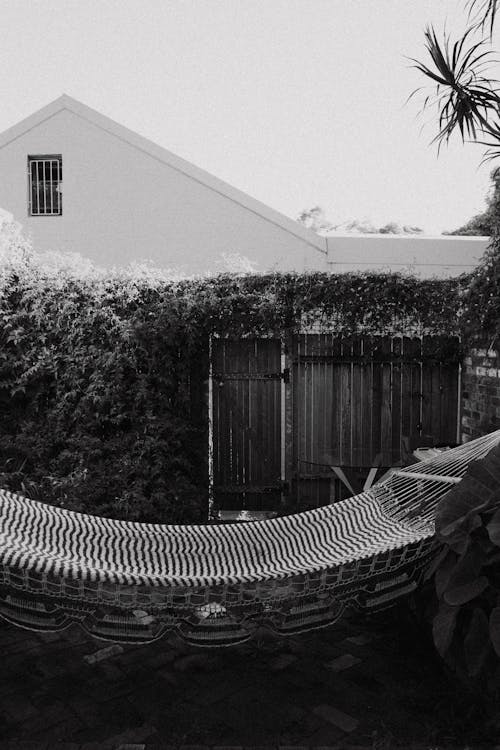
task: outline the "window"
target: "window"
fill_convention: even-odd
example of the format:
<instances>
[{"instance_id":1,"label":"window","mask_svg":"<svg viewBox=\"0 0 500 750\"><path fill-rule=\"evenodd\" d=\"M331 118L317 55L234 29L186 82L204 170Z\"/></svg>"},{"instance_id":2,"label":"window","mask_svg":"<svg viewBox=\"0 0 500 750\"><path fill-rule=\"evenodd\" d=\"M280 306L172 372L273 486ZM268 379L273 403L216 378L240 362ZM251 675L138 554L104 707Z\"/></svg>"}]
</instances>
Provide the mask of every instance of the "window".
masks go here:
<instances>
[{"instance_id":1,"label":"window","mask_svg":"<svg viewBox=\"0 0 500 750\"><path fill-rule=\"evenodd\" d=\"M62 215L62 155L40 155L38 156L28 156L28 212L30 216L53 215Z\"/></svg>"}]
</instances>

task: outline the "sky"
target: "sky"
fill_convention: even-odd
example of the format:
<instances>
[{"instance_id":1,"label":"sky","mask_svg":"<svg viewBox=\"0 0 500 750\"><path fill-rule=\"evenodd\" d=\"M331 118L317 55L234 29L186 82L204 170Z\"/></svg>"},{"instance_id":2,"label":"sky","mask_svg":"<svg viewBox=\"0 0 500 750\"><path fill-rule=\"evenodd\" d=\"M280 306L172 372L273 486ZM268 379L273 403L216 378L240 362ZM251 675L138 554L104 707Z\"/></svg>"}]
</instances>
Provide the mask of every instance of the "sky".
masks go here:
<instances>
[{"instance_id":1,"label":"sky","mask_svg":"<svg viewBox=\"0 0 500 750\"><path fill-rule=\"evenodd\" d=\"M423 96L405 102L412 90L428 83L411 65L408 56L425 60L424 27L430 22L458 37L466 27L465 0L0 0L1 132L64 93L79 100L294 219L304 209L319 205L333 224L359 219L381 225L390 221L419 226L432 235L454 229L484 209L492 163L481 166L482 148L475 144L462 144L458 137L437 156L437 147L428 145L437 131L435 112L419 117ZM500 37L494 35L493 46L500 49ZM493 74L500 78L500 62Z\"/></svg>"}]
</instances>

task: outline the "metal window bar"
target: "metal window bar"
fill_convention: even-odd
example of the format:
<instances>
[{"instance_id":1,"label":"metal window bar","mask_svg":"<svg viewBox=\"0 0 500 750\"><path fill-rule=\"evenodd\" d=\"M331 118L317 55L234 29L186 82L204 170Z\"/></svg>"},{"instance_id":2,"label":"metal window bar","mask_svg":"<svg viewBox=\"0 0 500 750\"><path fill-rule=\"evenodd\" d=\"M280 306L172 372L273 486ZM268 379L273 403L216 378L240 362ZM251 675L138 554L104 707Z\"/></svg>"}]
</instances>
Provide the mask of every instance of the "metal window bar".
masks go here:
<instances>
[{"instance_id":1,"label":"metal window bar","mask_svg":"<svg viewBox=\"0 0 500 750\"><path fill-rule=\"evenodd\" d=\"M29 199L29 212L31 216L48 215L62 215L62 196L60 190L62 179L62 159L59 155L48 157L28 157Z\"/></svg>"}]
</instances>

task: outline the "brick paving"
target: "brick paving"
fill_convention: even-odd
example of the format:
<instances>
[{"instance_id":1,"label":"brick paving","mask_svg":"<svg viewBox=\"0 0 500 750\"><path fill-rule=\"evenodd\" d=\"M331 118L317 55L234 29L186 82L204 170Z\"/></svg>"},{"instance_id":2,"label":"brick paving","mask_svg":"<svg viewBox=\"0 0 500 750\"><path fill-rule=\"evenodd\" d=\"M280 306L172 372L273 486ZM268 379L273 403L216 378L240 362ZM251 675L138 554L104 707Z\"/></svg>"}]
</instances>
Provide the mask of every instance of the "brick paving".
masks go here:
<instances>
[{"instance_id":1,"label":"brick paving","mask_svg":"<svg viewBox=\"0 0 500 750\"><path fill-rule=\"evenodd\" d=\"M448 677L406 607L369 619L352 618L331 628L282 640L264 632L254 642L227 649L194 649L172 636L146 646L116 645L92 639L75 626L59 634L30 632L0 622L0 750L167 750L204 750L215 747L226 750L303 750L313 748L344 750L388 750L401 747L422 750L442 748L500 748L500 716L489 716Z\"/></svg>"}]
</instances>

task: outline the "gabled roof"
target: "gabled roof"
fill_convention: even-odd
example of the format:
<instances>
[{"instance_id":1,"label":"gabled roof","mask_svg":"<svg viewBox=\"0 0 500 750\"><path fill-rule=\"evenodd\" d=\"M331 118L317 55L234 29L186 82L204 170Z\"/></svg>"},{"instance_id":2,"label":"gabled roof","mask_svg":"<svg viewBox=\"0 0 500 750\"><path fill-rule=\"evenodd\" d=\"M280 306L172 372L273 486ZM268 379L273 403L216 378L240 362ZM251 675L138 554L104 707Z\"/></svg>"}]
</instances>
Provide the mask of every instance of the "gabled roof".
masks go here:
<instances>
[{"instance_id":1,"label":"gabled roof","mask_svg":"<svg viewBox=\"0 0 500 750\"><path fill-rule=\"evenodd\" d=\"M67 95L63 95L23 120L0 134L0 149L62 111L67 110L90 123L174 169L193 180L203 185L302 240L319 251L326 253L326 240L312 231L225 182L138 134Z\"/></svg>"}]
</instances>

